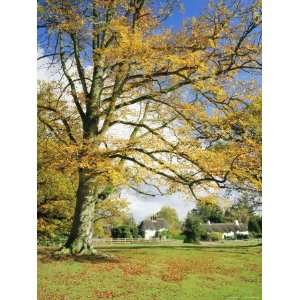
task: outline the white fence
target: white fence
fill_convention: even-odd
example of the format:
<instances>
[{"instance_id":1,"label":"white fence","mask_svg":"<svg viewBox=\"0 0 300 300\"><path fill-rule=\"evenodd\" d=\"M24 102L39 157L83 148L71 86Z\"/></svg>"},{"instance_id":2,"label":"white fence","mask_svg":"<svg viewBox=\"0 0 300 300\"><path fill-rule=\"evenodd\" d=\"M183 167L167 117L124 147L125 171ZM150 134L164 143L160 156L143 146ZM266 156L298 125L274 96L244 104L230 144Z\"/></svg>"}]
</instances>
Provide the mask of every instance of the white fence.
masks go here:
<instances>
[{"instance_id":1,"label":"white fence","mask_svg":"<svg viewBox=\"0 0 300 300\"><path fill-rule=\"evenodd\" d=\"M182 244L183 242L182 240L166 239L154 238L146 240L147 239L141 238L94 238L93 241L94 244L114 244L139 243L159 243L170 244L168 243L174 244L174 243L178 244Z\"/></svg>"}]
</instances>

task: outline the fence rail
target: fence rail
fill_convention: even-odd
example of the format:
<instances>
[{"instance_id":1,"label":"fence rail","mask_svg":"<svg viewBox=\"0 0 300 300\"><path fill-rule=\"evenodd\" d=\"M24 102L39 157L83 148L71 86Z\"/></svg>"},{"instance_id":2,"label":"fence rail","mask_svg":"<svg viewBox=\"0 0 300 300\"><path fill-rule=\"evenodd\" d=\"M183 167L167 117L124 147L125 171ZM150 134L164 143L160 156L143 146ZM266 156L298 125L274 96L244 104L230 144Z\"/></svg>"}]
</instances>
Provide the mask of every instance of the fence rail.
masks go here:
<instances>
[{"instance_id":1,"label":"fence rail","mask_svg":"<svg viewBox=\"0 0 300 300\"><path fill-rule=\"evenodd\" d=\"M147 240L143 238L93 238L93 243L95 246L109 244L130 244L141 243L153 244L157 243L170 244L182 244L183 242L182 240L166 239L154 238ZM66 240L43 240L38 242L39 245L44 246L61 246L65 244Z\"/></svg>"},{"instance_id":2,"label":"fence rail","mask_svg":"<svg viewBox=\"0 0 300 300\"><path fill-rule=\"evenodd\" d=\"M93 241L93 243L100 244L114 244L133 243L176 243L180 244L184 242L181 240L167 239L153 238L148 240L143 238L94 238Z\"/></svg>"}]
</instances>

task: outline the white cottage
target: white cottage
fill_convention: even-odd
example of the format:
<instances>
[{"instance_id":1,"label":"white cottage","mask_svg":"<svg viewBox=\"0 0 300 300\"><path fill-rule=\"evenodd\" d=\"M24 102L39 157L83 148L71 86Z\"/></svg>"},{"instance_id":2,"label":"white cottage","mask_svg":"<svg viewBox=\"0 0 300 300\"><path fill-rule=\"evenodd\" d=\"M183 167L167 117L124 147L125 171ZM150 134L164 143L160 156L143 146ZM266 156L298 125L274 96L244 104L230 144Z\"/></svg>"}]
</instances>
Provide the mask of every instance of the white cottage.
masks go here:
<instances>
[{"instance_id":1,"label":"white cottage","mask_svg":"<svg viewBox=\"0 0 300 300\"><path fill-rule=\"evenodd\" d=\"M165 220L161 218L157 218L154 216L149 219L144 220L141 224L141 229L144 234L144 238L147 240L148 240L155 237L157 234L168 230L166 221Z\"/></svg>"},{"instance_id":2,"label":"white cottage","mask_svg":"<svg viewBox=\"0 0 300 300\"><path fill-rule=\"evenodd\" d=\"M238 235L247 237L248 235L249 237L248 227L246 224L240 223L236 220L235 219L234 223L213 223L207 222L209 223L201 225L209 232L218 232L222 234L222 238L224 239L229 238L233 238L237 236Z\"/></svg>"}]
</instances>

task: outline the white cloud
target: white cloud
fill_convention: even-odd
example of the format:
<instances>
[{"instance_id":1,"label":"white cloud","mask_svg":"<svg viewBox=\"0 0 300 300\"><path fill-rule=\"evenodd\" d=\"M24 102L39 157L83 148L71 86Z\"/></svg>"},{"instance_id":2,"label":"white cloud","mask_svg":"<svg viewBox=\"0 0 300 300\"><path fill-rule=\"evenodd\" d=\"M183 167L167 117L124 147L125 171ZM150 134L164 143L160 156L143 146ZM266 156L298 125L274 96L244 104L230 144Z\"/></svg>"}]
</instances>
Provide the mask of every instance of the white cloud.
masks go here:
<instances>
[{"instance_id":1,"label":"white cloud","mask_svg":"<svg viewBox=\"0 0 300 300\"><path fill-rule=\"evenodd\" d=\"M60 79L59 68L55 64L50 66L50 65L52 58L50 57L46 57L38 61L37 66L37 79L47 81L58 80ZM38 48L38 57L40 57L44 55L45 53L43 49L42 48Z\"/></svg>"},{"instance_id":2,"label":"white cloud","mask_svg":"<svg viewBox=\"0 0 300 300\"><path fill-rule=\"evenodd\" d=\"M175 193L171 195L165 196L158 196L154 197L150 196L145 196L131 190L123 190L121 196L127 199L129 203L129 210L133 215L136 221L139 222L157 212L164 206L168 206L176 209L178 216L180 220L184 220L188 212L189 211L194 208L196 204L194 200L187 200L182 193Z\"/></svg>"}]
</instances>

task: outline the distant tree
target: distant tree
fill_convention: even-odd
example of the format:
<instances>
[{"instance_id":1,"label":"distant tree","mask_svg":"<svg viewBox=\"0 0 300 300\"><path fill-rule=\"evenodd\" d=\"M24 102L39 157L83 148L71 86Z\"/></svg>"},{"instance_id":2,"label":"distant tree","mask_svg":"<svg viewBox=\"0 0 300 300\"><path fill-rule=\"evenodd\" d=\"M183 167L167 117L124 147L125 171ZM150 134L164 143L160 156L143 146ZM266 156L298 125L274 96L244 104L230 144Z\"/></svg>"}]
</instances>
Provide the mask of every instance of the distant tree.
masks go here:
<instances>
[{"instance_id":1,"label":"distant tree","mask_svg":"<svg viewBox=\"0 0 300 300\"><path fill-rule=\"evenodd\" d=\"M168 229L169 233L173 236L176 236L181 233L180 232L181 228L181 224L178 217L176 210L173 208L165 206L164 208L163 206L157 214L157 217L162 218L166 221L168 225Z\"/></svg>"},{"instance_id":2,"label":"distant tree","mask_svg":"<svg viewBox=\"0 0 300 300\"><path fill-rule=\"evenodd\" d=\"M123 217L122 222L122 224L127 225L131 227L135 227L137 226L134 218L132 214L130 213Z\"/></svg>"},{"instance_id":3,"label":"distant tree","mask_svg":"<svg viewBox=\"0 0 300 300\"><path fill-rule=\"evenodd\" d=\"M114 228L112 228L111 233L113 238L132 238L132 233L131 235L130 227L126 225L124 225Z\"/></svg>"},{"instance_id":4,"label":"distant tree","mask_svg":"<svg viewBox=\"0 0 300 300\"><path fill-rule=\"evenodd\" d=\"M239 222L247 224L250 218L250 217L254 215L254 211L252 206L248 199L244 197L241 197L240 199L225 211L225 220L229 222L233 222L234 220L238 220Z\"/></svg>"},{"instance_id":5,"label":"distant tree","mask_svg":"<svg viewBox=\"0 0 300 300\"><path fill-rule=\"evenodd\" d=\"M262 235L262 217L257 215L254 215L249 218L248 226L248 230L256 237L261 237Z\"/></svg>"},{"instance_id":6,"label":"distant tree","mask_svg":"<svg viewBox=\"0 0 300 300\"><path fill-rule=\"evenodd\" d=\"M111 229L111 234L113 238L138 238L139 236L139 230L132 216L127 216L125 217L124 217L121 225L116 226Z\"/></svg>"},{"instance_id":7,"label":"distant tree","mask_svg":"<svg viewBox=\"0 0 300 300\"><path fill-rule=\"evenodd\" d=\"M127 213L128 203L124 199L120 199L117 197L109 197L104 200L97 202L96 207L94 223L94 236L100 237L104 237L111 236L110 230L107 229L114 226L124 224L124 220L128 219L128 211Z\"/></svg>"},{"instance_id":8,"label":"distant tree","mask_svg":"<svg viewBox=\"0 0 300 300\"><path fill-rule=\"evenodd\" d=\"M138 235L144 238L145 236L145 231L143 229L143 225L142 227L143 223L144 222L140 222L137 227L138 229Z\"/></svg>"},{"instance_id":9,"label":"distant tree","mask_svg":"<svg viewBox=\"0 0 300 300\"><path fill-rule=\"evenodd\" d=\"M206 229L204 229L202 225L201 226L202 221L201 217L192 213L189 213L187 217L183 226L183 234L185 238L184 241L187 242L195 242L201 240L207 240L208 238L208 233Z\"/></svg>"},{"instance_id":10,"label":"distant tree","mask_svg":"<svg viewBox=\"0 0 300 300\"><path fill-rule=\"evenodd\" d=\"M202 198L198 203L196 209L193 210L193 213L199 216L203 222L212 221L210 222L216 223L220 223L224 221L224 215L223 211L219 205L218 204L218 198L212 195Z\"/></svg>"},{"instance_id":11,"label":"distant tree","mask_svg":"<svg viewBox=\"0 0 300 300\"><path fill-rule=\"evenodd\" d=\"M125 219L124 224L130 228L130 231L133 238L138 238L139 236L139 230L137 225L132 215L127 215L129 216Z\"/></svg>"},{"instance_id":12,"label":"distant tree","mask_svg":"<svg viewBox=\"0 0 300 300\"><path fill-rule=\"evenodd\" d=\"M250 214L248 209L244 207L238 207L234 206L229 208L225 211L225 220L228 222L232 222L236 220L237 220L242 223L248 223L248 221L250 217L251 214Z\"/></svg>"},{"instance_id":13,"label":"distant tree","mask_svg":"<svg viewBox=\"0 0 300 300\"><path fill-rule=\"evenodd\" d=\"M131 227L127 225L121 225L123 226L116 227L111 229L111 234L113 238L137 238L138 236L138 231L136 227Z\"/></svg>"}]
</instances>

